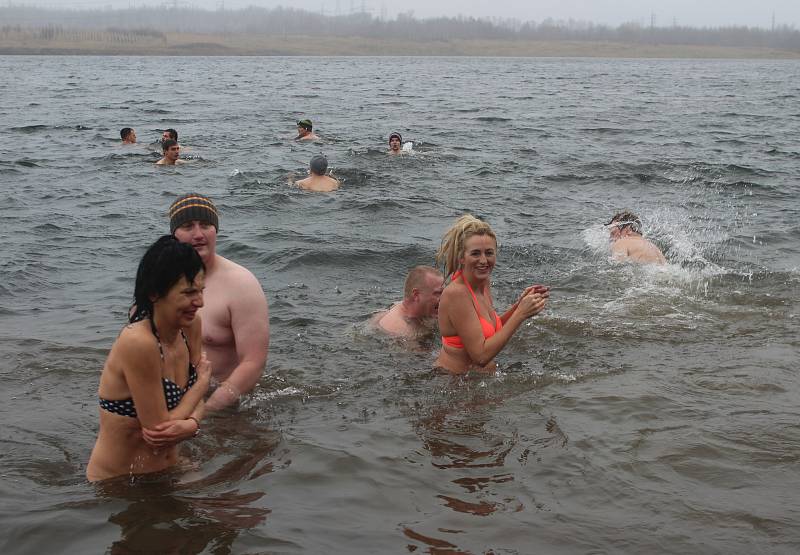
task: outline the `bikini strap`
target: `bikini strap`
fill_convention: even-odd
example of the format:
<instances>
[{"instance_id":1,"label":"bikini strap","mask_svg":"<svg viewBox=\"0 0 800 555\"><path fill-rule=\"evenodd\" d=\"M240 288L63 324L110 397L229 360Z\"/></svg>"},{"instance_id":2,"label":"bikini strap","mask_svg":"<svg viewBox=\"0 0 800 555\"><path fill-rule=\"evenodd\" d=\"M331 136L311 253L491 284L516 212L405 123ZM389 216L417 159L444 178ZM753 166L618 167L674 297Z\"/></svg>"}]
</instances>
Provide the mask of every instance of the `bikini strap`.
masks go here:
<instances>
[{"instance_id":1,"label":"bikini strap","mask_svg":"<svg viewBox=\"0 0 800 555\"><path fill-rule=\"evenodd\" d=\"M476 310L476 314L480 317L479 306L476 295L468 282L464 276L462 271L458 270L453 276L452 281L460 277L468 289L471 295L473 300L474 308Z\"/></svg>"},{"instance_id":2,"label":"bikini strap","mask_svg":"<svg viewBox=\"0 0 800 555\"><path fill-rule=\"evenodd\" d=\"M183 339L189 354L190 363L191 365L191 356L192 354L188 339L185 334L182 328L180 328L180 333Z\"/></svg>"},{"instance_id":3,"label":"bikini strap","mask_svg":"<svg viewBox=\"0 0 800 555\"><path fill-rule=\"evenodd\" d=\"M160 339L159 333L151 319L151 328L154 335L157 341L160 357L163 365L165 362L165 357Z\"/></svg>"}]
</instances>

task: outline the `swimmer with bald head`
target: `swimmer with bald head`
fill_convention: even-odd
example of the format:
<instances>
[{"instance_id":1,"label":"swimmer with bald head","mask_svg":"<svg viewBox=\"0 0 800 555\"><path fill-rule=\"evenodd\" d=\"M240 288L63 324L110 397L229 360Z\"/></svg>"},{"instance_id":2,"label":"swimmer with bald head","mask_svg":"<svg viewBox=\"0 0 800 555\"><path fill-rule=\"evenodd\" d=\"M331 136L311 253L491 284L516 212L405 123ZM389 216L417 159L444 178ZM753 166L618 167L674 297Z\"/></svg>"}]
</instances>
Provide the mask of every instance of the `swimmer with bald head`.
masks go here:
<instances>
[{"instance_id":1,"label":"swimmer with bald head","mask_svg":"<svg viewBox=\"0 0 800 555\"><path fill-rule=\"evenodd\" d=\"M325 175L328 167L328 163L327 158L323 155L317 155L311 158L309 166L309 177L297 181L296 185L301 189L314 192L331 192L337 190L341 183L335 178Z\"/></svg>"},{"instance_id":2,"label":"swimmer with bald head","mask_svg":"<svg viewBox=\"0 0 800 555\"><path fill-rule=\"evenodd\" d=\"M394 304L389 310L382 311L373 316L371 323L379 330L391 336L406 338L418 338L435 329L440 297L444 286L444 277L436 268L429 266L416 266L410 270L405 280L403 300Z\"/></svg>"}]
</instances>

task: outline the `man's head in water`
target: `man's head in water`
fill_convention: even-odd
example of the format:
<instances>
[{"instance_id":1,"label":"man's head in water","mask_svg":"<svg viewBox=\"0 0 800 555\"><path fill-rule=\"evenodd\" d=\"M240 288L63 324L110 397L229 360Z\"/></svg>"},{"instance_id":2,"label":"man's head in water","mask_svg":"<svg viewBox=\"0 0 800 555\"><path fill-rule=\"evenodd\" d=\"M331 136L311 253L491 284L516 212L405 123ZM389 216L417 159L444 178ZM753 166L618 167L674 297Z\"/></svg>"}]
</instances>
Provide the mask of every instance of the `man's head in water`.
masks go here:
<instances>
[{"instance_id":1,"label":"man's head in water","mask_svg":"<svg viewBox=\"0 0 800 555\"><path fill-rule=\"evenodd\" d=\"M389 137L389 147L391 152L398 153L401 151L402 145L402 138L401 134L397 132L393 132Z\"/></svg>"},{"instance_id":2,"label":"man's head in water","mask_svg":"<svg viewBox=\"0 0 800 555\"><path fill-rule=\"evenodd\" d=\"M441 273L435 268L428 266L416 266L409 271L404 284L404 303L408 308L409 316L420 318L432 318L437 316L440 298L444 287L444 279Z\"/></svg>"},{"instance_id":3,"label":"man's head in water","mask_svg":"<svg viewBox=\"0 0 800 555\"><path fill-rule=\"evenodd\" d=\"M177 141L170 139L162 141L163 159L169 163L174 163L178 160L179 156L180 147Z\"/></svg>"},{"instance_id":4,"label":"man's head in water","mask_svg":"<svg viewBox=\"0 0 800 555\"><path fill-rule=\"evenodd\" d=\"M623 211L614 215L610 221L606 225L609 229L610 237L611 241L615 241L621 238L632 234L641 235L642 226L641 219L635 214L629 211Z\"/></svg>"},{"instance_id":5,"label":"man's head in water","mask_svg":"<svg viewBox=\"0 0 800 555\"><path fill-rule=\"evenodd\" d=\"M178 141L178 134L176 130L171 128L169 129L165 129L162 133L162 142L169 140Z\"/></svg>"},{"instance_id":6,"label":"man's head in water","mask_svg":"<svg viewBox=\"0 0 800 555\"><path fill-rule=\"evenodd\" d=\"M304 137L312 133L313 129L312 121L308 119L298 120L297 124L298 138Z\"/></svg>"},{"instance_id":7,"label":"man's head in water","mask_svg":"<svg viewBox=\"0 0 800 555\"><path fill-rule=\"evenodd\" d=\"M218 210L210 198L196 193L190 193L180 197L173 202L169 209L170 231L179 241L192 245L197 251L206 264L215 254L216 239L219 226Z\"/></svg>"},{"instance_id":8,"label":"man's head in water","mask_svg":"<svg viewBox=\"0 0 800 555\"><path fill-rule=\"evenodd\" d=\"M124 127L126 128L121 129L120 134L123 144L135 144L137 139L136 134L134 129L129 127Z\"/></svg>"},{"instance_id":9,"label":"man's head in water","mask_svg":"<svg viewBox=\"0 0 800 555\"><path fill-rule=\"evenodd\" d=\"M320 176L325 175L328 167L328 163L327 158L323 155L316 155L310 159L309 169L312 174Z\"/></svg>"}]
</instances>

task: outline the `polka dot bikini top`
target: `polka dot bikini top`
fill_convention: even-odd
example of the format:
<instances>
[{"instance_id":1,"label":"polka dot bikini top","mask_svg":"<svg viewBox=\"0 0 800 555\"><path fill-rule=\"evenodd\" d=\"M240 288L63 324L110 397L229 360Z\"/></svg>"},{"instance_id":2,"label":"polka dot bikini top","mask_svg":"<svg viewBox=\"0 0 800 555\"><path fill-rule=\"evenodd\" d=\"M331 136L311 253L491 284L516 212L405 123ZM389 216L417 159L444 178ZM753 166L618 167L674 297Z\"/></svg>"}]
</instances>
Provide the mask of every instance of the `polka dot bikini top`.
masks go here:
<instances>
[{"instance_id":1,"label":"polka dot bikini top","mask_svg":"<svg viewBox=\"0 0 800 555\"><path fill-rule=\"evenodd\" d=\"M185 393L194 385L197 380L197 375L195 367L190 360L189 369L189 374L186 387L182 388L172 381L166 378L162 378L162 382L166 401L167 409L171 410L177 407ZM99 404L100 408L119 415L136 418L137 414L132 398L120 400L110 400L99 398ZM158 333L154 333L158 343L159 351L163 366L164 360L164 356ZM179 330L182 336L188 351L189 349L188 341L182 330Z\"/></svg>"}]
</instances>

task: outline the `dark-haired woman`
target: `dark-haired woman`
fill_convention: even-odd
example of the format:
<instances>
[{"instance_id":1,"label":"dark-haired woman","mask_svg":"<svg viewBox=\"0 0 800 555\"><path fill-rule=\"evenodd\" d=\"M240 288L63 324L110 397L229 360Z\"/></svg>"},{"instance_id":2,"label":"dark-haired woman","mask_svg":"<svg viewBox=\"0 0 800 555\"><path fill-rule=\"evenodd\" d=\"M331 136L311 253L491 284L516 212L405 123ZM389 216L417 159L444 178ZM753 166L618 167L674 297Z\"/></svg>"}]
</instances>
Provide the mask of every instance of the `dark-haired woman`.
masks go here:
<instances>
[{"instance_id":1,"label":"dark-haired woman","mask_svg":"<svg viewBox=\"0 0 800 555\"><path fill-rule=\"evenodd\" d=\"M123 475L133 475L159 471L174 465L178 459L178 443L198 433L203 413L203 397L208 387L211 367L201 350L201 323L197 311L203 304L204 266L199 256L191 246L179 242L171 236L163 236L148 249L140 262L136 278L133 308L129 324L122 331L113 345L102 371L98 393L100 422L99 434L85 473L91 482Z\"/></svg>"}]
</instances>

